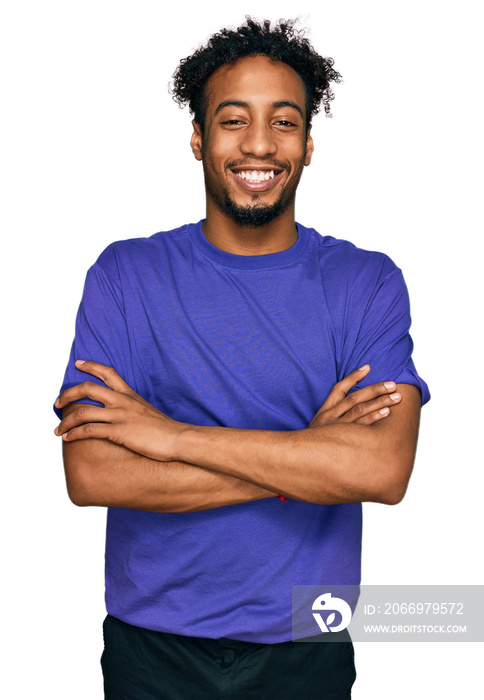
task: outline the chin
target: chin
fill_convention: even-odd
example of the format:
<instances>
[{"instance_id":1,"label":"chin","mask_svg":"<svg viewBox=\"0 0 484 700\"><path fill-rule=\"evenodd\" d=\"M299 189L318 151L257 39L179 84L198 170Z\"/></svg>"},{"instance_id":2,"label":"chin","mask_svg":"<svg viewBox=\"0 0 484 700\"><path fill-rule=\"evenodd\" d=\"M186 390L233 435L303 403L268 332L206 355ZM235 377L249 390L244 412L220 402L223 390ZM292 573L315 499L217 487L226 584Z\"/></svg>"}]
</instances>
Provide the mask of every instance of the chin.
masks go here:
<instances>
[{"instance_id":1,"label":"chin","mask_svg":"<svg viewBox=\"0 0 484 700\"><path fill-rule=\"evenodd\" d=\"M247 206L241 206L237 204L226 193L223 211L233 219L236 224L240 226L246 226L255 228L264 226L272 222L284 213L288 206L289 202L284 202L281 198L271 205Z\"/></svg>"}]
</instances>

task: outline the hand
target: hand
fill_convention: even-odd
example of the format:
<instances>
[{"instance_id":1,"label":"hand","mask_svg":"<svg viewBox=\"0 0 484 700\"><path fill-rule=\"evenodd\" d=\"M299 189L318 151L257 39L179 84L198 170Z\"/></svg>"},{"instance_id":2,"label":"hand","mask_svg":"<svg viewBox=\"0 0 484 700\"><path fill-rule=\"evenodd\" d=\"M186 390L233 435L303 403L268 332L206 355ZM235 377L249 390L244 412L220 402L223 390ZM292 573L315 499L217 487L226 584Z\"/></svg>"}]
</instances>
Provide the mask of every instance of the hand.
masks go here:
<instances>
[{"instance_id":1,"label":"hand","mask_svg":"<svg viewBox=\"0 0 484 700\"><path fill-rule=\"evenodd\" d=\"M397 405L401 400L401 395L396 390L395 382L383 382L374 384L347 395L351 388L364 378L370 370L369 364L353 372L336 384L327 398L310 423L309 428L319 427L333 423L355 423L369 426L383 419L389 415L391 406Z\"/></svg>"},{"instance_id":2,"label":"hand","mask_svg":"<svg viewBox=\"0 0 484 700\"><path fill-rule=\"evenodd\" d=\"M105 383L106 387L87 381L65 390L55 402L56 407L61 409L83 398L89 398L103 404L103 407L81 404L64 416L54 432L68 442L78 440L93 438L103 438L127 448L137 453L158 461L175 461L175 438L183 428L184 424L174 421L150 404L129 387L113 368L91 361L76 361L76 368L97 377Z\"/></svg>"}]
</instances>

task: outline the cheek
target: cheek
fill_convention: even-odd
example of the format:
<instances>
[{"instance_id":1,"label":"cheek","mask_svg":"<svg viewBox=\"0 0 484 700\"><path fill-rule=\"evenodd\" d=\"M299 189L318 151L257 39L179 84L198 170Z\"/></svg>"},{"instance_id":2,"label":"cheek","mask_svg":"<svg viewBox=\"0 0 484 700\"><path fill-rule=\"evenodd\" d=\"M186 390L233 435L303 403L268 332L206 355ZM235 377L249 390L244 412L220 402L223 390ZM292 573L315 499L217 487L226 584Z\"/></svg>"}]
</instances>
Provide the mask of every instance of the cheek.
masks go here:
<instances>
[{"instance_id":1,"label":"cheek","mask_svg":"<svg viewBox=\"0 0 484 700\"><path fill-rule=\"evenodd\" d=\"M284 151L281 148L281 153L284 152L290 160L294 163L298 163L305 160L308 150L308 145L306 140L302 141L300 136L299 136L290 142L286 142L285 145Z\"/></svg>"},{"instance_id":2,"label":"cheek","mask_svg":"<svg viewBox=\"0 0 484 700\"><path fill-rule=\"evenodd\" d=\"M306 163L307 157L306 150L302 151L299 147L291 158L292 170L292 174L296 174L300 173L303 169Z\"/></svg>"},{"instance_id":3,"label":"cheek","mask_svg":"<svg viewBox=\"0 0 484 700\"><path fill-rule=\"evenodd\" d=\"M224 161L220 154L216 150L212 149L208 149L203 154L204 167L209 169L210 172L214 174L220 174L224 169Z\"/></svg>"}]
</instances>

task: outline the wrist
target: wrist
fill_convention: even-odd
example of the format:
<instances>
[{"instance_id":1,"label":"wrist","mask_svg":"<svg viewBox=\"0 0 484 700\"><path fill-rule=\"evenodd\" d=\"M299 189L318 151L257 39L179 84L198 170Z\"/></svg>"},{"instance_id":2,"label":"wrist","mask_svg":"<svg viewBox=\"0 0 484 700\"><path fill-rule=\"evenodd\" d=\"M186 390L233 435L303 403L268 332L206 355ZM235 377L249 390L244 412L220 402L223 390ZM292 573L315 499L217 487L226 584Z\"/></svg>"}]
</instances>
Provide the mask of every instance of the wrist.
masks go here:
<instances>
[{"instance_id":1,"label":"wrist","mask_svg":"<svg viewBox=\"0 0 484 700\"><path fill-rule=\"evenodd\" d=\"M193 464L197 464L194 458L195 451L193 445L195 438L195 434L197 431L197 426L174 421L175 425L170 440L170 454L172 455L169 459L169 461L178 461Z\"/></svg>"}]
</instances>

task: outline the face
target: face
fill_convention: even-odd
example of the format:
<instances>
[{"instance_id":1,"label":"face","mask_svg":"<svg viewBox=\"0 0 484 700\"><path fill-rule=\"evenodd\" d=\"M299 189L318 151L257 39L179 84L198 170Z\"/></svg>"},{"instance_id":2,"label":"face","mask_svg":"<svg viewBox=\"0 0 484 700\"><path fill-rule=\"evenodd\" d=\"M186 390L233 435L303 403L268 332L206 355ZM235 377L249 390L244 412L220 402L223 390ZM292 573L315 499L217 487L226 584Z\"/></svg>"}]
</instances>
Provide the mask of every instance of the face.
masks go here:
<instances>
[{"instance_id":1,"label":"face","mask_svg":"<svg viewBox=\"0 0 484 700\"><path fill-rule=\"evenodd\" d=\"M306 99L304 85L296 72L285 63L259 55L239 59L236 63L223 65L207 81L206 91L208 102L204 133L195 122L191 145L196 158L203 161L207 201L207 216L211 207L216 207L239 225L258 226L265 225L294 205L295 194L304 166L309 164L313 148L312 138L306 128Z\"/></svg>"}]
</instances>

